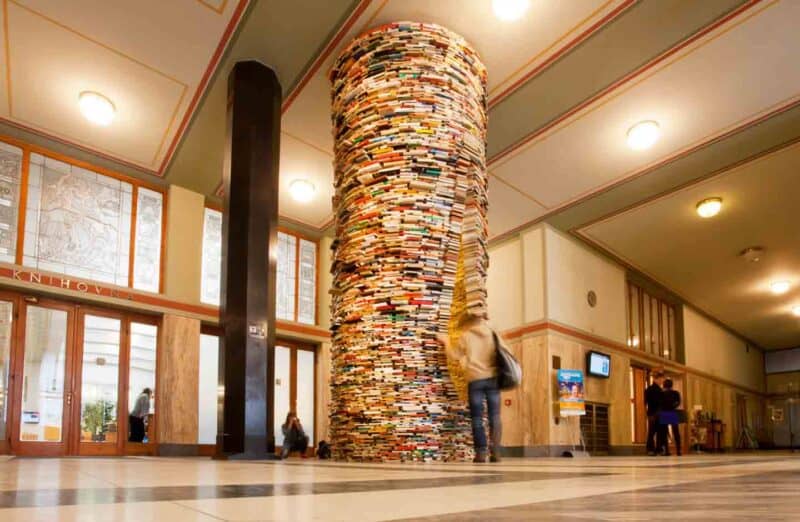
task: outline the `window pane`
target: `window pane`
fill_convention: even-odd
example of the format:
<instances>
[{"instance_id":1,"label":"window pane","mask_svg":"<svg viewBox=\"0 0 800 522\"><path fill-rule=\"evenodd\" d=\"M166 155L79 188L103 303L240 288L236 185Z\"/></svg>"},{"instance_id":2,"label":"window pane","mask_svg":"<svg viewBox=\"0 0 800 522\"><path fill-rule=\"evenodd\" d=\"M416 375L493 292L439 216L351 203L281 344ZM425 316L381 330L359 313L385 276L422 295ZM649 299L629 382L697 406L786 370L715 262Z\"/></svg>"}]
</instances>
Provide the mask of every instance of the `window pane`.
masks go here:
<instances>
[{"instance_id":1,"label":"window pane","mask_svg":"<svg viewBox=\"0 0 800 522\"><path fill-rule=\"evenodd\" d=\"M0 142L0 261L15 263L17 236L18 214L20 199L21 170L22 160L22 149Z\"/></svg>"},{"instance_id":2,"label":"window pane","mask_svg":"<svg viewBox=\"0 0 800 522\"><path fill-rule=\"evenodd\" d=\"M150 402L150 413L147 420L151 420L156 410L155 397L156 371L157 326L143 323L131 323L130 338L130 360L128 402L129 412L134 410L137 399L145 388L150 388L153 392ZM151 424L147 426L148 437L145 441L152 440Z\"/></svg>"},{"instance_id":3,"label":"window pane","mask_svg":"<svg viewBox=\"0 0 800 522\"><path fill-rule=\"evenodd\" d=\"M629 291L631 326L631 338L629 341L629 346L636 349L642 349L641 342L642 336L640 330L640 293L637 287L630 285L629 287Z\"/></svg>"},{"instance_id":4,"label":"window pane","mask_svg":"<svg viewBox=\"0 0 800 522\"><path fill-rule=\"evenodd\" d=\"M297 349L297 365L296 412L306 434L309 438L309 446L315 446L314 436L315 416L314 406L315 388L315 352L311 351Z\"/></svg>"},{"instance_id":5,"label":"window pane","mask_svg":"<svg viewBox=\"0 0 800 522\"><path fill-rule=\"evenodd\" d=\"M25 233L23 264L38 269L124 286L128 285L128 275L132 186L116 179L35 154L31 154Z\"/></svg>"},{"instance_id":6,"label":"window pane","mask_svg":"<svg viewBox=\"0 0 800 522\"><path fill-rule=\"evenodd\" d=\"M103 442L115 444L118 440L118 394L121 321L117 319L87 315L84 320L84 330L81 385L81 442Z\"/></svg>"},{"instance_id":7,"label":"window pane","mask_svg":"<svg viewBox=\"0 0 800 522\"><path fill-rule=\"evenodd\" d=\"M221 271L222 223L222 213L206 207L204 217L202 256L201 295L201 302L216 305L220 305Z\"/></svg>"},{"instance_id":8,"label":"window pane","mask_svg":"<svg viewBox=\"0 0 800 522\"><path fill-rule=\"evenodd\" d=\"M317 256L316 243L302 239L300 241L300 250L298 295L298 322L309 324L315 324L316 320L316 260Z\"/></svg>"},{"instance_id":9,"label":"window pane","mask_svg":"<svg viewBox=\"0 0 800 522\"><path fill-rule=\"evenodd\" d=\"M198 393L198 444L215 444L217 431L218 379L219 357L219 336L201 334L200 339Z\"/></svg>"},{"instance_id":10,"label":"window pane","mask_svg":"<svg viewBox=\"0 0 800 522\"><path fill-rule=\"evenodd\" d=\"M25 330L24 362L20 427L20 441L37 441L58 442L62 441L62 430L68 313L64 311L32 306L27 306Z\"/></svg>"},{"instance_id":11,"label":"window pane","mask_svg":"<svg viewBox=\"0 0 800 522\"><path fill-rule=\"evenodd\" d=\"M133 287L140 290L159 292L160 275L163 198L162 193L139 187L137 193L137 206Z\"/></svg>"},{"instance_id":12,"label":"window pane","mask_svg":"<svg viewBox=\"0 0 800 522\"><path fill-rule=\"evenodd\" d=\"M295 300L296 262L297 238L294 236L279 232L278 237L277 257L276 308L277 319L294 320Z\"/></svg>"},{"instance_id":13,"label":"window pane","mask_svg":"<svg viewBox=\"0 0 800 522\"><path fill-rule=\"evenodd\" d=\"M5 301L0 301L0 440L5 440L8 435L7 427L9 406L8 401L10 362L12 324L13 318L13 303Z\"/></svg>"}]
</instances>

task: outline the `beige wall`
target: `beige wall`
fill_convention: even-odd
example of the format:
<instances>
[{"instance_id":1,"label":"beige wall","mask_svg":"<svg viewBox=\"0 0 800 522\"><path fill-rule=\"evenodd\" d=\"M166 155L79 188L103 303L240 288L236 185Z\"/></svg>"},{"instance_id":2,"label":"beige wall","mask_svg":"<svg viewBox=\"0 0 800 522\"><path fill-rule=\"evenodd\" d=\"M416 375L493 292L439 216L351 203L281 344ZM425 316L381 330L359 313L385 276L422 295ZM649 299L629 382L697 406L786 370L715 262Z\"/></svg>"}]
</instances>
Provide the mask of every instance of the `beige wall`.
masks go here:
<instances>
[{"instance_id":1,"label":"beige wall","mask_svg":"<svg viewBox=\"0 0 800 522\"><path fill-rule=\"evenodd\" d=\"M491 323L495 329L503 331L523 324L523 286L521 282L523 274L521 242L517 237L496 247L492 250L487 279L488 306Z\"/></svg>"},{"instance_id":2,"label":"beige wall","mask_svg":"<svg viewBox=\"0 0 800 522\"><path fill-rule=\"evenodd\" d=\"M522 275L518 283L522 287L523 297L523 324L535 322L543 319L547 316L545 295L546 289L544 239L544 227L539 227L527 231L521 234L520 238L522 245ZM509 281L508 284L514 284L515 281Z\"/></svg>"},{"instance_id":3,"label":"beige wall","mask_svg":"<svg viewBox=\"0 0 800 522\"><path fill-rule=\"evenodd\" d=\"M757 390L765 390L765 381L763 361L763 354L755 348L748 349L746 343L713 322L685 305L683 310L686 365L717 377Z\"/></svg>"},{"instance_id":4,"label":"beige wall","mask_svg":"<svg viewBox=\"0 0 800 522\"><path fill-rule=\"evenodd\" d=\"M321 238L318 247L320 249L318 273L319 286L318 297L318 325L322 328L328 329L330 325L330 309L331 297L329 291L332 284L332 277L330 270L332 260L331 251L332 238L327 236Z\"/></svg>"},{"instance_id":5,"label":"beige wall","mask_svg":"<svg viewBox=\"0 0 800 522\"><path fill-rule=\"evenodd\" d=\"M166 297L184 302L199 303L200 297L203 221L205 200L203 195L191 191L175 185L170 185L167 202L166 253L164 276L164 293Z\"/></svg>"},{"instance_id":6,"label":"beige wall","mask_svg":"<svg viewBox=\"0 0 800 522\"><path fill-rule=\"evenodd\" d=\"M545 230L545 251L547 278L547 318L620 343L626 343L626 334L625 271L620 267L595 254L572 239L547 226ZM597 305L593 308L586 303L588 291L594 291L597 296Z\"/></svg>"}]
</instances>

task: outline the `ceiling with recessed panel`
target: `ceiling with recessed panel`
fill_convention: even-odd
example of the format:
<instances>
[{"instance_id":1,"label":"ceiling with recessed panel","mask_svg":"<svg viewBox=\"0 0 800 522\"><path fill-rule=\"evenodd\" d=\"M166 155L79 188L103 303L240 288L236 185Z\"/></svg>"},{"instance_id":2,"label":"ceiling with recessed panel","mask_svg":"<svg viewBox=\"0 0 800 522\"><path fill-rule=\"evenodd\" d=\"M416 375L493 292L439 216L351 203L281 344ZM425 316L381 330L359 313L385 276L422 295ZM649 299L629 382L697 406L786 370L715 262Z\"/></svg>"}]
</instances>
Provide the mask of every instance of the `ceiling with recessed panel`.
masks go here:
<instances>
[{"instance_id":1,"label":"ceiling with recessed panel","mask_svg":"<svg viewBox=\"0 0 800 522\"><path fill-rule=\"evenodd\" d=\"M2 39L4 49L0 56L0 117L10 123L77 146L159 176L163 163L180 134L184 119L190 114L196 93L202 90L205 75L216 63L215 51L230 35L229 25L238 18L238 0L148 0L124 3L92 0L2 0ZM113 125L100 127L87 121L79 111L78 98L82 91L96 91L111 99L116 109Z\"/></svg>"},{"instance_id":2,"label":"ceiling with recessed panel","mask_svg":"<svg viewBox=\"0 0 800 522\"><path fill-rule=\"evenodd\" d=\"M764 199L747 203L765 212L747 211L760 234L742 237L743 220L726 226L744 207L726 207L718 222L721 236L703 236L682 209L696 194L674 207L669 206L698 183L719 183L735 204L737 190L749 190L743 173L800 139L800 2L795 0L531 0L520 18L504 21L493 13L493 0L185 0L125 2L34 0L1 0L5 52L0 54L0 132L34 140L50 140L61 153L93 151L107 167L141 178L158 177L216 199L220 194L224 154L228 73L239 60L257 60L273 68L283 88L279 211L282 221L315 236L331 231L332 149L328 72L338 53L359 33L391 21L437 22L464 36L478 50L489 71L489 226L495 242L539 221L573 234L663 282L708 313L767 347L800 344L779 302L746 290L756 284L755 276L731 260L745 240L774 244L760 269L799 266L791 251L790 208L769 207ZM99 90L117 104L116 120L108 127L91 126L78 113L77 96L82 90ZM661 135L652 147L634 151L625 143L629 128L644 120L657 121ZM639 240L650 241L662 257L684 256L693 263L681 274L663 260L628 255ZM287 189L296 178L310 181L317 189L311 203L297 203ZM778 186L779 197L788 198L798 183L777 167L763 179ZM689 244L713 242L690 257ZM721 263L720 271L703 272L713 263ZM748 317L746 302L760 308Z\"/></svg>"},{"instance_id":3,"label":"ceiling with recessed panel","mask_svg":"<svg viewBox=\"0 0 800 522\"><path fill-rule=\"evenodd\" d=\"M792 308L800 304L800 223L794 210L800 200L800 144L793 144L739 166L579 229L581 236L676 292L689 302L716 317L764 347L776 349L796 346L800 340L800 319L792 314ZM696 212L697 202L710 197L722 197L723 207L715 217L703 219ZM759 245L765 249L759 262L750 262L739 256L743 249ZM790 281L791 289L783 295L773 295L769 286L775 281Z\"/></svg>"}]
</instances>

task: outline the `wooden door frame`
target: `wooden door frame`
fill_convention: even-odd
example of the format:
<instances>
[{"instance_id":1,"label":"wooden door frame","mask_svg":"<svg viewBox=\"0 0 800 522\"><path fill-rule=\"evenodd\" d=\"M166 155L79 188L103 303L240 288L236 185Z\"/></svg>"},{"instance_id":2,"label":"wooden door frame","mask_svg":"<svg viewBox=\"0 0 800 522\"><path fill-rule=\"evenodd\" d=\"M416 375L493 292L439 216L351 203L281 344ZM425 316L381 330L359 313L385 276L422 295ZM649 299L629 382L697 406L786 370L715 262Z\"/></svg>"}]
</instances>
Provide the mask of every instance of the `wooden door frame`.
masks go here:
<instances>
[{"instance_id":1,"label":"wooden door frame","mask_svg":"<svg viewBox=\"0 0 800 522\"><path fill-rule=\"evenodd\" d=\"M74 355L75 403L79 406L73 414L74 424L77 428L71 441L72 445L68 454L84 456L114 456L123 454L123 438L127 439L127 427L123 425L123 416L127 422L127 414L122 394L123 384L122 380L124 355L129 338L125 330L125 313L117 310L98 308L89 306L77 305L76 332ZM81 438L82 432L80 428L81 424L82 375L85 322L86 315L116 319L120 321L118 366L117 407L117 427L118 439L116 444L92 442L83 442Z\"/></svg>"},{"instance_id":2,"label":"wooden door frame","mask_svg":"<svg viewBox=\"0 0 800 522\"><path fill-rule=\"evenodd\" d=\"M636 413L639 409L643 409L644 417L644 442L637 441L634 436L631 444L638 445L645 445L648 431L648 422L646 410L646 403L644 393L648 385L648 379L650 371L649 369L641 365L635 364L631 362L630 367L635 378L636 370L644 372L644 385L642 389L641 405L636 404L636 382L632 383L634 395L631 399L633 402L634 417L633 421L635 426L638 426L636 415Z\"/></svg>"},{"instance_id":3,"label":"wooden door frame","mask_svg":"<svg viewBox=\"0 0 800 522\"><path fill-rule=\"evenodd\" d=\"M161 317L143 314L128 313L125 320L126 342L127 346L124 370L124 391L123 400L125 407L124 423L125 427L125 434L122 455L151 456L158 456L158 433L159 409L157 401L152 425L147 428L152 437L148 439L148 443L137 443L128 441L128 419L130 408L128 401L130 378L131 324L136 323L156 326L155 388L151 400L156 400L157 392L161 384L161 379L159 370L160 360L159 356L162 324Z\"/></svg>"},{"instance_id":4,"label":"wooden door frame","mask_svg":"<svg viewBox=\"0 0 800 522\"><path fill-rule=\"evenodd\" d=\"M6 396L4 397L6 413L6 434L0 441L0 454L9 454L11 451L12 432L14 423L13 416L13 412L16 394L14 389L16 380L16 375L14 366L16 361L15 352L18 341L17 333L18 329L18 321L20 305L20 295L14 292L10 292L0 289L0 301L12 302L12 313L11 326L9 334L9 351L7 365L7 385Z\"/></svg>"},{"instance_id":5,"label":"wooden door frame","mask_svg":"<svg viewBox=\"0 0 800 522\"><path fill-rule=\"evenodd\" d=\"M289 411L296 411L297 385L297 350L309 351L314 353L314 362L313 381L314 385L313 398L313 402L314 420L312 428L313 439L315 444L318 442L316 433L318 420L317 415L318 387L319 345L287 338L276 338L275 345L284 347L290 349L290 370ZM309 451L313 452L314 448L310 446ZM280 419L275 419L276 424ZM275 452L279 451L277 446Z\"/></svg>"},{"instance_id":6,"label":"wooden door frame","mask_svg":"<svg viewBox=\"0 0 800 522\"><path fill-rule=\"evenodd\" d=\"M74 417L73 413L75 382L74 355L75 351L75 335L77 310L75 305L47 298L30 298L22 296L18 319L19 326L14 349L14 397L11 436L11 450L15 455L28 456L63 456L69 454L74 428L72 424ZM67 313L67 323L64 376L64 390L62 406L62 420L61 443L23 441L19 440L22 408L22 388L24 377L25 346L24 346L28 306L35 306L63 311Z\"/></svg>"}]
</instances>

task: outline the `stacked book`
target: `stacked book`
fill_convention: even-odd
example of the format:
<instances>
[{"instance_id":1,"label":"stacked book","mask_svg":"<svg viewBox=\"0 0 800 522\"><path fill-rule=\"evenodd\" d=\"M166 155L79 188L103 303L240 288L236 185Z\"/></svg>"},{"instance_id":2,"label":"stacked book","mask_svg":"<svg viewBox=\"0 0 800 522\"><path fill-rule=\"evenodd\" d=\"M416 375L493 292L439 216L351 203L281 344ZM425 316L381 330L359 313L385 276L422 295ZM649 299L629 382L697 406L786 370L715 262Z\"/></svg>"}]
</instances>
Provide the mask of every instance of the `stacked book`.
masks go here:
<instances>
[{"instance_id":1,"label":"stacked book","mask_svg":"<svg viewBox=\"0 0 800 522\"><path fill-rule=\"evenodd\" d=\"M335 456L344 459L380 461L457 460L471 457L470 420L462 394L463 380L435 336L448 331L462 313L485 311L487 254L486 95L486 71L476 52L459 36L437 25L403 22L385 25L360 36L343 51L331 71L333 129L335 141L335 186L336 238L333 244L332 326L333 346L331 438Z\"/></svg>"}]
</instances>

